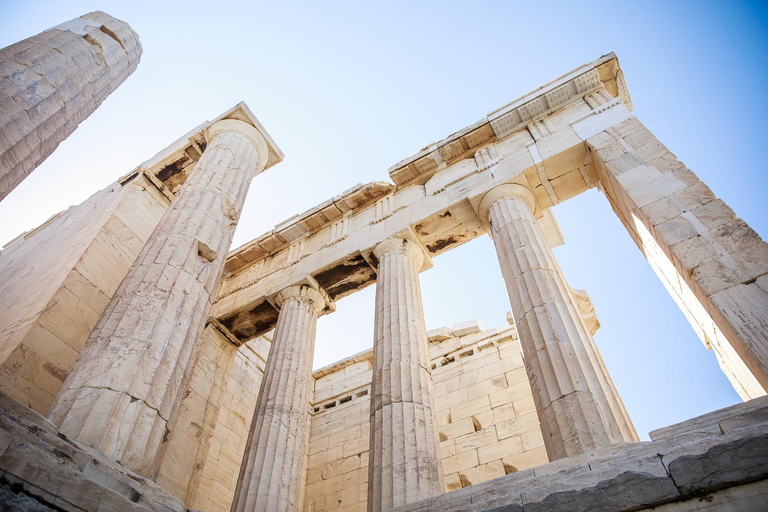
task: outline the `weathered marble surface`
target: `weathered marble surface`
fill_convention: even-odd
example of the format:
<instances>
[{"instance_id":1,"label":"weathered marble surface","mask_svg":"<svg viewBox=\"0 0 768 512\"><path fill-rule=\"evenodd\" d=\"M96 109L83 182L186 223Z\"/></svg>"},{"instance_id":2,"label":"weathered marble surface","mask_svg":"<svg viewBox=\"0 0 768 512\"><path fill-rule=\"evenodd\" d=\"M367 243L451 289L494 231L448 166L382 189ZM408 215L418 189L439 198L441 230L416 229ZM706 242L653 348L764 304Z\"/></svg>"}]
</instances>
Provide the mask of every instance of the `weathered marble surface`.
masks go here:
<instances>
[{"instance_id":1,"label":"weathered marble surface","mask_svg":"<svg viewBox=\"0 0 768 512\"><path fill-rule=\"evenodd\" d=\"M484 329L476 320L428 331L435 405L444 478L445 491L450 491L547 463L547 457L514 326ZM303 512L364 511L367 507L369 455L371 381L373 370L373 351L369 350L315 371L314 397L305 495L302 508Z\"/></svg>"},{"instance_id":2,"label":"weathered marble surface","mask_svg":"<svg viewBox=\"0 0 768 512\"><path fill-rule=\"evenodd\" d=\"M328 296L308 285L290 287L280 293L276 299L281 309L251 426L248 443L241 467L232 508L232 512L290 512L299 510L306 472L306 463L310 430L309 400L312 381L311 375L317 317L331 304Z\"/></svg>"},{"instance_id":3,"label":"weathered marble surface","mask_svg":"<svg viewBox=\"0 0 768 512\"><path fill-rule=\"evenodd\" d=\"M90 447L62 435L51 422L0 391L0 477L9 484L10 495L17 495L13 502L21 503L18 510L10 506L10 510L43 511L51 510L86 511L186 512L187 508L177 499L150 480L132 472ZM7 502L0 500L0 508L6 511Z\"/></svg>"},{"instance_id":4,"label":"weathered marble surface","mask_svg":"<svg viewBox=\"0 0 768 512\"><path fill-rule=\"evenodd\" d=\"M254 127L242 121L222 120L209 127L206 133L209 146L145 246L96 326L48 415L65 434L92 446L140 474L152 477L167 423L178 406L179 395L188 376L221 274L234 230L251 180L267 163L268 149L265 140Z\"/></svg>"},{"instance_id":5,"label":"weathered marble surface","mask_svg":"<svg viewBox=\"0 0 768 512\"><path fill-rule=\"evenodd\" d=\"M421 250L414 242L394 237L379 244L373 252L378 261L378 282L376 291L375 330L370 414L371 418L368 490L368 510L377 512L443 493L443 474L436 422L428 346L418 274L424 260Z\"/></svg>"},{"instance_id":6,"label":"weathered marble surface","mask_svg":"<svg viewBox=\"0 0 768 512\"><path fill-rule=\"evenodd\" d=\"M764 395L768 389L768 261L768 244L669 150L634 116L585 139L594 157L601 183L613 209L660 279L707 347L713 349L724 372L743 400Z\"/></svg>"},{"instance_id":7,"label":"weathered marble surface","mask_svg":"<svg viewBox=\"0 0 768 512\"><path fill-rule=\"evenodd\" d=\"M60 142L70 135L138 66L142 51L138 36L129 24L96 10L0 50L0 132L0 201L54 151Z\"/></svg>"},{"instance_id":8,"label":"weathered marble surface","mask_svg":"<svg viewBox=\"0 0 768 512\"><path fill-rule=\"evenodd\" d=\"M601 359L576 303L534 217L535 199L529 189L519 185L503 185L488 192L480 203L481 214L488 216L499 261L509 297L544 438L550 461L624 441L634 441L638 438Z\"/></svg>"},{"instance_id":9,"label":"weathered marble surface","mask_svg":"<svg viewBox=\"0 0 768 512\"><path fill-rule=\"evenodd\" d=\"M763 509L768 497L768 414L755 416L755 408L768 413L768 404L764 400L755 405L750 402L729 408L726 416L718 411L712 414L721 419L725 416L740 423L740 428L721 434L709 433L692 437L678 437L651 442L619 444L560 460L453 492L410 506L394 509L399 512L485 511L534 512L552 512L580 510L610 510L623 511L647 509L670 511L711 510L758 511ZM708 423L707 415L702 415L695 423ZM682 434L686 427L682 424L676 429Z\"/></svg>"}]
</instances>

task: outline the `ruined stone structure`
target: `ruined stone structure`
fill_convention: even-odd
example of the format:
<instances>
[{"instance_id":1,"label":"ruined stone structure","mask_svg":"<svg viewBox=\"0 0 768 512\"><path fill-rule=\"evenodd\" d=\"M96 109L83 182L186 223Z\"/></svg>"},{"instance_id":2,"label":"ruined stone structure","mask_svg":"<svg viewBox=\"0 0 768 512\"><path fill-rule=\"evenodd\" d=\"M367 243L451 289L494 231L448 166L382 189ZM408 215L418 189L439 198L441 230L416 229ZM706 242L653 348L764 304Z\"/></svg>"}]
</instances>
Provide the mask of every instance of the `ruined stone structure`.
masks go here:
<instances>
[{"instance_id":1,"label":"ruined stone structure","mask_svg":"<svg viewBox=\"0 0 768 512\"><path fill-rule=\"evenodd\" d=\"M102 191L7 245L0 256L0 388L0 491L22 509L30 503L72 510L334 511L339 510L644 510L757 509L768 497L768 246L633 116L631 99L616 57L612 54L576 69L390 168L391 181L357 185L230 252L231 237L250 182L283 158L279 148L243 103L197 128ZM652 442L641 444L592 337L599 324L585 292L571 289L550 250L563 241L550 208L594 186L603 191L630 234L746 402L651 433ZM511 304L510 326L484 330L475 321L427 331L418 273L439 263L438 255L486 234L492 236ZM336 301L375 282L377 287L373 349L314 372L311 367L318 316L333 313ZM54 243L63 248L55 263L41 246Z\"/></svg>"},{"instance_id":2,"label":"ruined stone structure","mask_svg":"<svg viewBox=\"0 0 768 512\"><path fill-rule=\"evenodd\" d=\"M74 131L137 67L142 51L138 36L127 24L104 13L97 11L79 17L0 50L0 78L2 85L0 100L0 201L54 151L58 145Z\"/></svg>"}]
</instances>

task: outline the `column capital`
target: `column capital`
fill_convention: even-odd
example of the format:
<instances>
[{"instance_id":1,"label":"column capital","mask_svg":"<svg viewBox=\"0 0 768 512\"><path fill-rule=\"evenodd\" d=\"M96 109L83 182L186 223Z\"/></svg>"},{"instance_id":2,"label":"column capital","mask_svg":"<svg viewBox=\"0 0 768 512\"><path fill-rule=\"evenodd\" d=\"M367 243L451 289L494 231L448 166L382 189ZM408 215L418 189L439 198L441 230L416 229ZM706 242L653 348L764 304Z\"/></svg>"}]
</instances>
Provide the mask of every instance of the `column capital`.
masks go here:
<instances>
[{"instance_id":1,"label":"column capital","mask_svg":"<svg viewBox=\"0 0 768 512\"><path fill-rule=\"evenodd\" d=\"M285 301L291 298L296 298L309 301L315 308L317 315L320 315L328 306L332 304L332 300L324 291L316 289L307 284L290 286L284 289L275 296L275 302L281 309Z\"/></svg>"},{"instance_id":2,"label":"column capital","mask_svg":"<svg viewBox=\"0 0 768 512\"><path fill-rule=\"evenodd\" d=\"M392 237L385 240L376 245L373 250L373 253L380 262L383 255L392 252L399 252L406 253L415 264L417 272L421 270L425 261L424 255L418 244L410 240L403 238Z\"/></svg>"},{"instance_id":3,"label":"column capital","mask_svg":"<svg viewBox=\"0 0 768 512\"><path fill-rule=\"evenodd\" d=\"M263 135L254 127L250 124L243 121L232 119L224 119L216 122L205 129L204 134L205 140L207 144L211 144L216 137L222 134L229 133L235 133L248 139L253 145L259 156L259 162L255 174L260 173L266 165L269 158L269 147Z\"/></svg>"},{"instance_id":4,"label":"column capital","mask_svg":"<svg viewBox=\"0 0 768 512\"><path fill-rule=\"evenodd\" d=\"M481 200L478 209L482 223L487 223L489 219L489 212L491 207L498 201L505 198L512 198L521 199L527 203L530 208L532 213L536 210L536 201L534 196L529 188L519 184L504 184L495 187L487 192Z\"/></svg>"}]
</instances>

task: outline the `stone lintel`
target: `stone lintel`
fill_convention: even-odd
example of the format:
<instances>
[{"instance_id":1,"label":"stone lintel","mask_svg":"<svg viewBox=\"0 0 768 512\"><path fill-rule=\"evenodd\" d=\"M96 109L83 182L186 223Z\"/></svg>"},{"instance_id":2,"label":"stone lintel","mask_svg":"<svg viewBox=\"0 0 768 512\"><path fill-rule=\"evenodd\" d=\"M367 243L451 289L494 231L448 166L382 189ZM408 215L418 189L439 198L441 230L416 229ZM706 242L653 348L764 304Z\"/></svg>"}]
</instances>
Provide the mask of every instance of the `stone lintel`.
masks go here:
<instances>
[{"instance_id":1,"label":"stone lintel","mask_svg":"<svg viewBox=\"0 0 768 512\"><path fill-rule=\"evenodd\" d=\"M373 360L373 349L368 349L368 350L360 352L349 357L326 366L314 371L312 375L313 379L317 380L321 378L339 371L354 364L364 362L368 362L372 364Z\"/></svg>"},{"instance_id":2,"label":"stone lintel","mask_svg":"<svg viewBox=\"0 0 768 512\"><path fill-rule=\"evenodd\" d=\"M480 152L473 161L467 158L449 162L447 154L434 149L436 175L423 185L411 180L406 187L382 182L357 187L280 224L276 228L230 253L225 276L211 314L226 324L237 323L245 327L243 332L230 328L238 337L246 337L269 328L277 320L264 318L265 299L307 275L313 276L335 301L375 282L377 262L371 255L376 244L403 231L411 232L431 258L488 233L477 211L481 198L490 190L502 184L516 184L531 188L539 206L537 218L550 248L563 244L562 234L547 210L552 204L542 192L542 180L547 180L562 201L594 186L593 160L587 158L585 138L595 131L614 126L631 115L625 106L618 104L604 110L594 108L585 101L574 101L550 115L551 124L564 134L553 137L545 136L535 143L527 129L516 132L490 146L485 142L470 151ZM619 64L611 54L596 63L601 97L619 91L616 76ZM479 126L473 125L460 133L477 141ZM533 143L538 147L539 163L532 157L529 146ZM350 196L359 197L359 202L349 209Z\"/></svg>"},{"instance_id":3,"label":"stone lintel","mask_svg":"<svg viewBox=\"0 0 768 512\"><path fill-rule=\"evenodd\" d=\"M355 212L365 208L394 190L394 186L386 182L372 182L365 184L359 184L343 193L312 208L303 213L292 217L280 223L272 230L230 252L226 265L227 272L234 273L246 266L254 264L284 249L302 238L313 234Z\"/></svg>"},{"instance_id":4,"label":"stone lintel","mask_svg":"<svg viewBox=\"0 0 768 512\"><path fill-rule=\"evenodd\" d=\"M215 318L208 318L208 324L215 329L220 333L231 343L238 348L244 344L244 341L240 339L236 336L225 326Z\"/></svg>"}]
</instances>

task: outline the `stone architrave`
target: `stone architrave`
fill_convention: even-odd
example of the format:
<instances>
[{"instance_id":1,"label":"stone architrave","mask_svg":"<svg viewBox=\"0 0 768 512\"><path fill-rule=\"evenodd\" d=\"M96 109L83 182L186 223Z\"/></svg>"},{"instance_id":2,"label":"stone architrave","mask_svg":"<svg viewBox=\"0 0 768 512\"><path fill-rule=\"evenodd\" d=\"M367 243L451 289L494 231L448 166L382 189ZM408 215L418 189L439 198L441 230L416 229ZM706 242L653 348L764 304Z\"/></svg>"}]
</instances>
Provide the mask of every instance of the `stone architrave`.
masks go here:
<instances>
[{"instance_id":1,"label":"stone architrave","mask_svg":"<svg viewBox=\"0 0 768 512\"><path fill-rule=\"evenodd\" d=\"M280 310L276 328L257 402L232 506L231 512L283 512L299 510L301 493L305 479L310 420L309 408L312 380L312 368L317 317L332 303L326 294L307 285L288 287L277 295L276 300Z\"/></svg>"},{"instance_id":2,"label":"stone architrave","mask_svg":"<svg viewBox=\"0 0 768 512\"><path fill-rule=\"evenodd\" d=\"M509 184L491 189L482 199L479 209L482 217L488 219L523 351L527 371L549 458L555 460L623 441L637 441L637 436L609 377L567 284L541 231L534 218L535 200L529 189L521 185Z\"/></svg>"},{"instance_id":3,"label":"stone architrave","mask_svg":"<svg viewBox=\"0 0 768 512\"><path fill-rule=\"evenodd\" d=\"M375 512L412 503L440 494L444 491L442 461L435 415L429 353L418 273L425 257L419 247L412 241L392 237L377 245L373 253L378 260L372 388L367 510Z\"/></svg>"},{"instance_id":4,"label":"stone architrave","mask_svg":"<svg viewBox=\"0 0 768 512\"><path fill-rule=\"evenodd\" d=\"M3 93L0 97L0 201L6 196L55 150L59 143L69 136L138 66L142 51L138 36L127 23L97 11L79 17L0 50L0 81Z\"/></svg>"},{"instance_id":5,"label":"stone architrave","mask_svg":"<svg viewBox=\"0 0 768 512\"><path fill-rule=\"evenodd\" d=\"M94 447L141 475L153 476L158 450L167 431L166 425L178 403L178 396L183 388L220 280L236 223L240 214L251 179L266 166L269 148L263 136L252 126L242 121L226 119L215 123L205 131L207 148L174 202L165 214L103 313L54 403L49 416L64 435Z\"/></svg>"}]
</instances>

